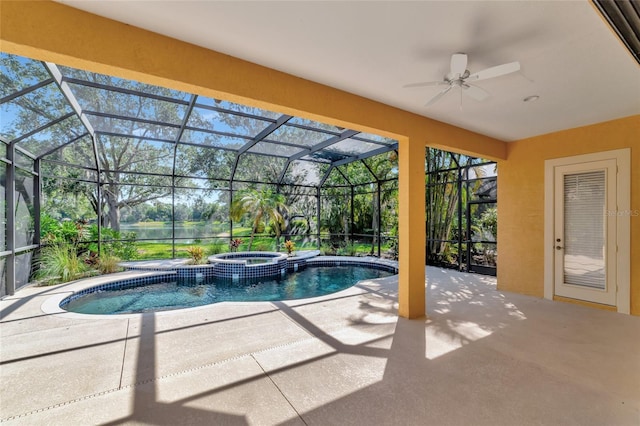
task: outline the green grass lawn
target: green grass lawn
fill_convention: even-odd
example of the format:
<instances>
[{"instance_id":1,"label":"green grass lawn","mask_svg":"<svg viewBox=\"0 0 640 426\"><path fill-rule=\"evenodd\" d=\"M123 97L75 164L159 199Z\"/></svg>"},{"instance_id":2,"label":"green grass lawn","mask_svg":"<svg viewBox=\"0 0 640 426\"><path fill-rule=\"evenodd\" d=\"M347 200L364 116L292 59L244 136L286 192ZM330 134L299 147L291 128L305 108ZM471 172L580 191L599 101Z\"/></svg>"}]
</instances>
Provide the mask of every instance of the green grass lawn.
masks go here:
<instances>
[{"instance_id":1,"label":"green grass lawn","mask_svg":"<svg viewBox=\"0 0 640 426\"><path fill-rule=\"evenodd\" d=\"M185 258L189 256L185 249L192 246L199 246L204 248L206 256L229 251L228 242L226 238L213 241L205 241L199 244L187 243L176 243L176 252L174 257L172 250L172 244L169 242L136 242L136 247L138 250L138 255L137 260L168 259L173 258ZM326 254L349 255L356 255L365 256L371 253L371 244L363 243L355 243L350 246L338 249L337 251L329 250ZM267 236L255 236L251 250L254 251L273 251L275 248L275 238ZM249 236L239 236L243 241L239 248L239 251L248 251ZM311 250L316 249L315 244L305 245L297 243L296 250ZM281 238L280 252L285 252L283 244L285 240ZM389 249L388 244L385 244L381 247L383 252ZM321 250L323 253L328 250L328 245L323 245ZM377 246L374 252L377 253Z\"/></svg>"},{"instance_id":2,"label":"green grass lawn","mask_svg":"<svg viewBox=\"0 0 640 426\"><path fill-rule=\"evenodd\" d=\"M156 259L184 258L188 256L186 249L194 244L186 244L176 243L176 255L173 257L172 247L171 243L140 242L137 242L136 247L138 251L138 256L137 260Z\"/></svg>"},{"instance_id":3,"label":"green grass lawn","mask_svg":"<svg viewBox=\"0 0 640 426\"><path fill-rule=\"evenodd\" d=\"M135 242L138 253L137 259L142 260L181 258L189 257L186 249L191 246L199 246L204 248L206 256L229 251L228 230L220 226L216 235L220 238L214 239L204 239L197 243L176 243L176 252L174 257L171 242L155 242L145 241ZM356 241L347 245L343 242L335 243L331 246L323 241L321 249L322 254L339 255L348 255L365 256L372 253L370 243ZM276 250L275 238L267 234L260 234L255 236L252 244L251 251L272 251ZM238 251L249 251L249 244L251 232L251 227L234 226L233 231L234 239L241 239L242 243ZM297 250L312 250L318 248L314 243L302 244L303 236L294 238ZM146 227L150 228L167 225L163 222L141 222L135 225L142 229ZM180 226L184 227L201 226L203 222L180 222ZM280 238L279 252L284 252L284 238ZM388 251L389 247L387 243L382 245L382 252ZM377 246L375 246L372 254L377 254ZM151 235L145 238L153 238Z\"/></svg>"}]
</instances>

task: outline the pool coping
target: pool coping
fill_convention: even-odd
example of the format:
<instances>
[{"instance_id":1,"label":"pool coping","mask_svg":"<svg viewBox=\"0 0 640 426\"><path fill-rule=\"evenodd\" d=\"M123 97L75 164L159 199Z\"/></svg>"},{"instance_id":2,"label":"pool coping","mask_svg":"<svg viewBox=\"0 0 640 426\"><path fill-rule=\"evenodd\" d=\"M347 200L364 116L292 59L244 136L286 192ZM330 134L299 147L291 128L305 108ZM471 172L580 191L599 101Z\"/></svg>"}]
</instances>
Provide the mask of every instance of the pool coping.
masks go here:
<instances>
[{"instance_id":1,"label":"pool coping","mask_svg":"<svg viewBox=\"0 0 640 426\"><path fill-rule=\"evenodd\" d=\"M188 265L189 259L185 258L179 259L169 259L120 262L118 265L128 270L155 271L172 271L178 268L187 270L192 269L207 269L215 267L212 264ZM296 255L287 257L287 261L291 262L292 261L307 260L319 256L320 252L319 250L307 250L296 252ZM259 252L239 252L240 254L251 253L261 253Z\"/></svg>"},{"instance_id":2,"label":"pool coping","mask_svg":"<svg viewBox=\"0 0 640 426\"><path fill-rule=\"evenodd\" d=\"M220 304L234 304L239 306L249 304L272 304L272 301L228 301L186 308L143 313L117 314L108 315L96 314L83 314L66 311L60 307L60 303L68 297L92 288L128 280L137 279L141 280L165 276L177 276L177 272L166 268L159 270L150 270L132 269L124 272L83 279L69 283L58 293L46 299L41 306L41 311L46 314L69 318L98 320L109 319L122 319L139 318L145 315L170 315L195 310L207 309ZM368 266L375 265L396 274L398 273L398 261L373 257L329 256L317 256L306 259L306 265L311 266L326 266L355 265ZM283 302L293 302L319 300L326 298L331 298L340 293L351 291L361 281L357 281L353 286L331 294L309 298L288 300ZM183 259L168 259L167 264L177 264L174 261Z\"/></svg>"},{"instance_id":3,"label":"pool coping","mask_svg":"<svg viewBox=\"0 0 640 426\"><path fill-rule=\"evenodd\" d=\"M248 267L252 267L257 265L247 263L247 259L255 257L260 257L268 261L267 263L276 263L280 260L285 260L289 257L285 253L273 252L250 251L248 252L241 252L221 253L207 257L209 264L216 262L225 263L244 264Z\"/></svg>"}]
</instances>

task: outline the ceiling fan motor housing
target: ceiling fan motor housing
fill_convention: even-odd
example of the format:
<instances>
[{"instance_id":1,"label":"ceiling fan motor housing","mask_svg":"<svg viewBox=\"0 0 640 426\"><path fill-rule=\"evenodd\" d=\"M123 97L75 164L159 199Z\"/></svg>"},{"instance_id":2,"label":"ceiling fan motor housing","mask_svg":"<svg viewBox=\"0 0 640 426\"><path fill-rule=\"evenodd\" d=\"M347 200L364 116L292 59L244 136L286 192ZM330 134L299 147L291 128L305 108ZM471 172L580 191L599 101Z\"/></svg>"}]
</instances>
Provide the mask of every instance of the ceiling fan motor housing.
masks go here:
<instances>
[{"instance_id":1,"label":"ceiling fan motor housing","mask_svg":"<svg viewBox=\"0 0 640 426\"><path fill-rule=\"evenodd\" d=\"M470 76L470 72L469 70L465 70L463 74L449 72L449 73L445 75L444 80L449 83L453 83L457 81L461 82Z\"/></svg>"}]
</instances>

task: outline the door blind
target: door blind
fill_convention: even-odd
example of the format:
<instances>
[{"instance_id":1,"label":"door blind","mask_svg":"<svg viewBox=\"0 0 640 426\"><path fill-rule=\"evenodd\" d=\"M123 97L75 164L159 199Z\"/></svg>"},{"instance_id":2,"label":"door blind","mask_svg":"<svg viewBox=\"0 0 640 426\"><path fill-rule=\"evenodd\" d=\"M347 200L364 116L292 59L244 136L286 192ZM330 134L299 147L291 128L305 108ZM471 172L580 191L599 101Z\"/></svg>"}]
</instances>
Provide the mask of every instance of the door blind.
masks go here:
<instances>
[{"instance_id":1,"label":"door blind","mask_svg":"<svg viewBox=\"0 0 640 426\"><path fill-rule=\"evenodd\" d=\"M564 175L564 282L568 284L605 290L606 286L605 264L606 218L606 175L604 170L583 173L571 174Z\"/></svg>"}]
</instances>

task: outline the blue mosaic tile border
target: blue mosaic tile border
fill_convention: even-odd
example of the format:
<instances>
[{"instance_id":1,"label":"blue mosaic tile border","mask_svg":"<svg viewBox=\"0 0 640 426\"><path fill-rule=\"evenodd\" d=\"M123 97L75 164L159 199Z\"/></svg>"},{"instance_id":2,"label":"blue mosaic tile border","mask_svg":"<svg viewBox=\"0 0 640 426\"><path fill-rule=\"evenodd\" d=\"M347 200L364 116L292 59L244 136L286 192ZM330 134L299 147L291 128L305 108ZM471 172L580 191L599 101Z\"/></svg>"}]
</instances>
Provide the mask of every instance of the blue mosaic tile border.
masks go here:
<instances>
[{"instance_id":1,"label":"blue mosaic tile border","mask_svg":"<svg viewBox=\"0 0 640 426\"><path fill-rule=\"evenodd\" d=\"M253 265L249 265L240 262L236 263L218 263L199 266L184 267L177 269L177 273L178 277L194 278L203 277L213 277L237 279L242 278L249 278L270 277L280 275L286 272L287 268L287 262L285 258L276 262L265 263Z\"/></svg>"},{"instance_id":2,"label":"blue mosaic tile border","mask_svg":"<svg viewBox=\"0 0 640 426\"><path fill-rule=\"evenodd\" d=\"M169 279L175 280L177 274L174 272L169 272L164 274L132 278L102 284L75 292L61 301L59 305L62 308L70 302L84 295L109 290L119 290L137 287L145 285L157 283L165 281Z\"/></svg>"},{"instance_id":3,"label":"blue mosaic tile border","mask_svg":"<svg viewBox=\"0 0 640 426\"><path fill-rule=\"evenodd\" d=\"M208 276L212 276L217 278L238 279L247 279L273 277L285 274L287 270L287 256L281 253L271 252L257 252L243 252L227 253L215 255L208 258L209 263L207 271L201 271ZM184 274L193 275L188 271L179 270L180 277ZM262 261L258 263L248 263L249 259L257 259Z\"/></svg>"},{"instance_id":4,"label":"blue mosaic tile border","mask_svg":"<svg viewBox=\"0 0 640 426\"><path fill-rule=\"evenodd\" d=\"M303 269L307 266L307 263L308 259L287 259L286 262L286 268L288 272L294 272Z\"/></svg>"},{"instance_id":5,"label":"blue mosaic tile border","mask_svg":"<svg viewBox=\"0 0 640 426\"><path fill-rule=\"evenodd\" d=\"M375 258L375 260L357 260L360 258L347 258L337 259L333 258L325 259L320 258L320 259L315 258L313 259L308 259L306 263L309 266L362 266L374 269L382 270L396 274L398 273L398 266L391 263L382 263L379 259ZM362 259L368 259L367 257Z\"/></svg>"},{"instance_id":6,"label":"blue mosaic tile border","mask_svg":"<svg viewBox=\"0 0 640 426\"><path fill-rule=\"evenodd\" d=\"M240 260L248 258L260 257L266 259L274 259L281 256L281 253L259 252L235 252L233 253L226 253L222 255L217 255L223 260L235 260L239 259Z\"/></svg>"}]
</instances>

